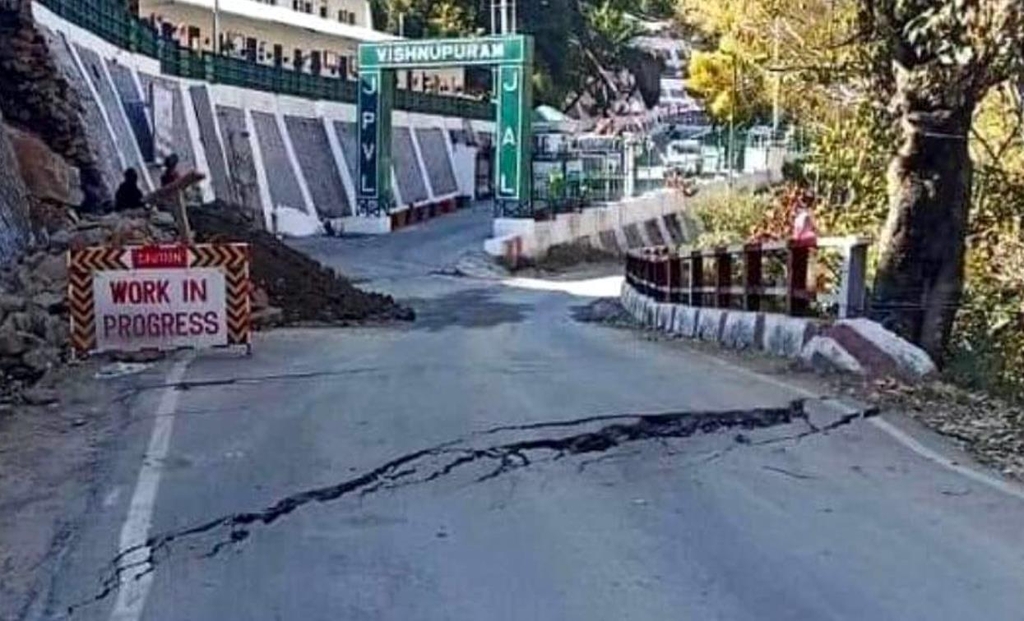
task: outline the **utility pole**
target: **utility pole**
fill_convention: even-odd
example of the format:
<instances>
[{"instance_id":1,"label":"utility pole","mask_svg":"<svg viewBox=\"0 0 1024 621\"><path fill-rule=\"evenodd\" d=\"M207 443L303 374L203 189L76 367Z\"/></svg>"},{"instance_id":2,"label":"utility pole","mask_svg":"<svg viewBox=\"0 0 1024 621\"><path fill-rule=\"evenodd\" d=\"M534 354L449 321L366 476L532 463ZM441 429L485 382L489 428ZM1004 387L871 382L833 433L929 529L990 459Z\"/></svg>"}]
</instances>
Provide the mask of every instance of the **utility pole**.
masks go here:
<instances>
[{"instance_id":1,"label":"utility pole","mask_svg":"<svg viewBox=\"0 0 1024 621\"><path fill-rule=\"evenodd\" d=\"M221 51L220 40L220 0L214 0L213 11L213 24L212 47L213 52L215 55L219 55Z\"/></svg>"},{"instance_id":2,"label":"utility pole","mask_svg":"<svg viewBox=\"0 0 1024 621\"><path fill-rule=\"evenodd\" d=\"M733 182L733 177L732 173L736 162L735 151L735 120L737 109L739 71L737 54L731 53L732 65L732 95L730 101L729 134L728 159L727 168L729 172L729 188L731 189Z\"/></svg>"},{"instance_id":3,"label":"utility pole","mask_svg":"<svg viewBox=\"0 0 1024 621\"><path fill-rule=\"evenodd\" d=\"M780 18L777 14L774 19L773 30L773 65L774 69L773 74L773 89L772 140L774 141L778 133L780 122L781 71L779 66L780 46Z\"/></svg>"}]
</instances>

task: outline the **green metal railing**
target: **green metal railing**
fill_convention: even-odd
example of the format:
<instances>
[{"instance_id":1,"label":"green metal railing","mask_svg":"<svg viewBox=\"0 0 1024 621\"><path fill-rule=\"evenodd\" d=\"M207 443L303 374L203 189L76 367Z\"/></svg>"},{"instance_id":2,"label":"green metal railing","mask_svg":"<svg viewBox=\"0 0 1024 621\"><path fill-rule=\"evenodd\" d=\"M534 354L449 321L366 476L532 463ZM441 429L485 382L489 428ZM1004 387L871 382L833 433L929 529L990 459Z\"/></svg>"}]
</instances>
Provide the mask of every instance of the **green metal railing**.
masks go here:
<instances>
[{"instance_id":1,"label":"green metal railing","mask_svg":"<svg viewBox=\"0 0 1024 621\"><path fill-rule=\"evenodd\" d=\"M39 0L43 5L61 17L93 33L120 48L158 59L163 74L307 98L356 103L357 83L337 78L309 74L288 69L260 64L243 59L196 51L180 46L174 41L161 38L156 31L130 12L125 5L113 0ZM394 108L412 112L487 120L495 117L493 103L462 98L396 89Z\"/></svg>"}]
</instances>

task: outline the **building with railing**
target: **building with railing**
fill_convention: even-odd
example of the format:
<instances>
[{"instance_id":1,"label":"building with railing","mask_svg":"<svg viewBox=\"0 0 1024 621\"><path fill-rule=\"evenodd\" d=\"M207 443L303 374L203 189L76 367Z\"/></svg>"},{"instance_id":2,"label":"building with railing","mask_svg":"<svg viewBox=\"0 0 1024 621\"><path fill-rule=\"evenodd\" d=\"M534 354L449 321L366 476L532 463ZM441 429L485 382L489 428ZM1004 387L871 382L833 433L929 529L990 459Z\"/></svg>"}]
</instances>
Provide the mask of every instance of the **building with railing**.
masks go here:
<instances>
[{"instance_id":1,"label":"building with railing","mask_svg":"<svg viewBox=\"0 0 1024 621\"><path fill-rule=\"evenodd\" d=\"M135 10L146 26L163 39L172 40L179 46L198 52L210 52L267 66L345 80L354 80L357 73L356 58L359 43L399 39L394 35L374 30L369 3L364 0L138 0ZM465 90L462 69L401 72L398 76L399 88L460 96Z\"/></svg>"},{"instance_id":2,"label":"building with railing","mask_svg":"<svg viewBox=\"0 0 1024 621\"><path fill-rule=\"evenodd\" d=\"M114 0L39 0L41 4L58 16L98 36L118 48L159 60L161 74L314 99L352 103L356 102L356 82L325 74L294 70L294 66L253 62L244 56L220 55L182 45L176 39L164 37L151 23L139 19L126 5ZM399 110L486 120L494 118L493 104L486 100L399 88L395 96L395 108ZM253 0L243 0L257 5Z\"/></svg>"}]
</instances>

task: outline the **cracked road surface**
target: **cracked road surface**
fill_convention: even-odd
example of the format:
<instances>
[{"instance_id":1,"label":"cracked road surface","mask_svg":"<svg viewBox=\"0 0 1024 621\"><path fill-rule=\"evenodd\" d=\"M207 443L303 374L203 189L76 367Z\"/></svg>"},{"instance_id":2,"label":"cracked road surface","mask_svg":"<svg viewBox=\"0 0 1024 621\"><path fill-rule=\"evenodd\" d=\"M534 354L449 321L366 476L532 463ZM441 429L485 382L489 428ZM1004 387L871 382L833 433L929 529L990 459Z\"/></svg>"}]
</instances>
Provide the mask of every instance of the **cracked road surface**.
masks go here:
<instances>
[{"instance_id":1,"label":"cracked road surface","mask_svg":"<svg viewBox=\"0 0 1024 621\"><path fill-rule=\"evenodd\" d=\"M571 309L589 300L554 291L511 288L493 279L443 275L488 234L488 211L456 214L385 238L305 241L298 245L375 287L411 301L420 319L411 325L328 330L282 330L260 335L251 359L227 352L207 352L131 379L133 420L102 466L91 511L75 534L36 617L85 619L514 620L1022 619L1024 598L1024 501L923 459L872 424L872 412L789 385L788 378L758 376L674 343L652 341L635 332L575 322Z\"/></svg>"}]
</instances>

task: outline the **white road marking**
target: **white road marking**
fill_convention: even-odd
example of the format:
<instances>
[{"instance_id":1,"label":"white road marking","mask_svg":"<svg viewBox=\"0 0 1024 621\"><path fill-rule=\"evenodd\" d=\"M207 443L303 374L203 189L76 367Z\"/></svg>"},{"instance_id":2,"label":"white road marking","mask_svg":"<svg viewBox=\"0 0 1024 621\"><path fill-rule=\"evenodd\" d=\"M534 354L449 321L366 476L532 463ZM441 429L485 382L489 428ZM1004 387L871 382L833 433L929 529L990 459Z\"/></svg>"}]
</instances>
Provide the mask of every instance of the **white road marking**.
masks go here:
<instances>
[{"instance_id":1,"label":"white road marking","mask_svg":"<svg viewBox=\"0 0 1024 621\"><path fill-rule=\"evenodd\" d=\"M944 467L976 482L984 484L1013 497L1024 501L1024 491L1013 484L959 464L929 448L902 430L880 417L869 419L872 424L889 435L895 440L913 452Z\"/></svg>"},{"instance_id":2,"label":"white road marking","mask_svg":"<svg viewBox=\"0 0 1024 621\"><path fill-rule=\"evenodd\" d=\"M989 487L1015 498L1024 501L1024 489L1015 484L975 469L964 466L928 447L879 415L868 419L870 423L907 449L921 457L971 480ZM694 351L697 355L744 376L774 385L812 399L822 399L822 395L773 377L758 373L705 353ZM833 400L823 401L826 407L840 408L849 411L850 407Z\"/></svg>"},{"instance_id":3,"label":"white road marking","mask_svg":"<svg viewBox=\"0 0 1024 621\"><path fill-rule=\"evenodd\" d=\"M163 469L163 463L169 450L174 421L174 414L179 398L179 392L175 386L181 381L189 364L193 358L192 353L174 363L166 378L166 387L162 390L148 447L141 466L126 518L120 533L119 553L144 543L148 537L156 498ZM119 621L138 621L141 617L153 576L144 566L139 566L138 573L122 574L116 600L109 619ZM121 560L120 566L128 566L132 563L148 558L149 550L143 546Z\"/></svg>"}]
</instances>

